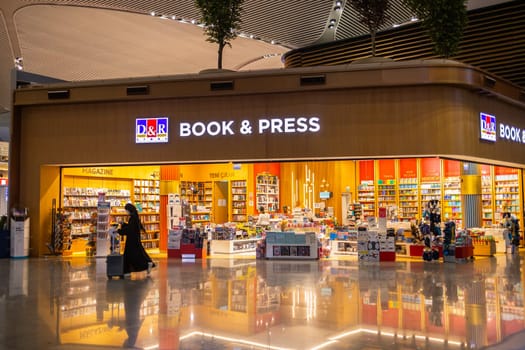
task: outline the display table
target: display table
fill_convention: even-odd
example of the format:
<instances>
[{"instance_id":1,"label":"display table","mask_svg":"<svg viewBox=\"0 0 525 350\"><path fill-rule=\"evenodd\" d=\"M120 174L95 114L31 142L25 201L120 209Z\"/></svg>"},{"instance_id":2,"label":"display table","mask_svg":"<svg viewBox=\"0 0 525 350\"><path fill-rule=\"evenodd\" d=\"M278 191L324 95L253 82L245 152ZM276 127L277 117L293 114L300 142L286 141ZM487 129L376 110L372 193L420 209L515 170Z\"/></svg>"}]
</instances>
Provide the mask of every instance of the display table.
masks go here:
<instances>
[{"instance_id":1,"label":"display table","mask_svg":"<svg viewBox=\"0 0 525 350\"><path fill-rule=\"evenodd\" d=\"M249 253L253 253L255 256L256 245L260 238L253 238L249 239L229 240L212 240L210 246L210 250L211 254L228 254Z\"/></svg>"},{"instance_id":2,"label":"display table","mask_svg":"<svg viewBox=\"0 0 525 350\"><path fill-rule=\"evenodd\" d=\"M335 239L330 241L331 254L338 255L357 255L357 240L339 240Z\"/></svg>"},{"instance_id":3,"label":"display table","mask_svg":"<svg viewBox=\"0 0 525 350\"><path fill-rule=\"evenodd\" d=\"M396 251L396 255L406 257L416 257L421 258L425 249L425 245L421 244L413 244L407 243L397 242L395 243ZM440 245L436 247L433 247L438 249L440 258L443 256L443 249Z\"/></svg>"},{"instance_id":4,"label":"display table","mask_svg":"<svg viewBox=\"0 0 525 350\"><path fill-rule=\"evenodd\" d=\"M500 253L506 253L510 245L510 241L506 233L506 229L502 228L473 228L471 232L475 233L474 237L483 236L492 236L494 240L494 247L495 251L491 254ZM474 254L478 256L478 251L474 250ZM473 246L478 246L475 242Z\"/></svg>"},{"instance_id":5,"label":"display table","mask_svg":"<svg viewBox=\"0 0 525 350\"><path fill-rule=\"evenodd\" d=\"M474 251L473 252L475 256L493 256L496 252L496 242L493 240L478 240L474 239L473 242Z\"/></svg>"},{"instance_id":6,"label":"display table","mask_svg":"<svg viewBox=\"0 0 525 350\"><path fill-rule=\"evenodd\" d=\"M472 246L456 246L455 249L455 258L463 260L470 259L473 257L474 251L474 247Z\"/></svg>"},{"instance_id":7,"label":"display table","mask_svg":"<svg viewBox=\"0 0 525 350\"><path fill-rule=\"evenodd\" d=\"M311 259L319 259L319 246L315 232L298 233L290 231L285 232L267 232L266 237L266 246L265 257L269 259L294 259L298 260Z\"/></svg>"}]
</instances>

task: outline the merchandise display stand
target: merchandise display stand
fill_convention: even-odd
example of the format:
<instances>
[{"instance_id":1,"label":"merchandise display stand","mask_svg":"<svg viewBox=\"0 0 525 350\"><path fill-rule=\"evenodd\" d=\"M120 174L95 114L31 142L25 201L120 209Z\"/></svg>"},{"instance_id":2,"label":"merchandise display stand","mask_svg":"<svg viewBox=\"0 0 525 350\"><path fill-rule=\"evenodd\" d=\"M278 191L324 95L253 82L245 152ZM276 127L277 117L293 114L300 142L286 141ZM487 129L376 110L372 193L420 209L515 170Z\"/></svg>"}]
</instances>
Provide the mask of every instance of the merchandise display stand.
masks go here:
<instances>
[{"instance_id":1,"label":"merchandise display stand","mask_svg":"<svg viewBox=\"0 0 525 350\"><path fill-rule=\"evenodd\" d=\"M370 224L369 228L365 227L359 227L357 234L357 242L358 260L361 262L377 262L396 261L395 231L392 229L387 229L387 217L386 219L387 208L378 208L379 218L378 216L377 225ZM375 220L368 220L371 223Z\"/></svg>"},{"instance_id":2,"label":"merchandise display stand","mask_svg":"<svg viewBox=\"0 0 525 350\"><path fill-rule=\"evenodd\" d=\"M110 218L111 203L104 201L99 201L97 206L96 247L96 257L106 257L110 252L109 226Z\"/></svg>"}]
</instances>

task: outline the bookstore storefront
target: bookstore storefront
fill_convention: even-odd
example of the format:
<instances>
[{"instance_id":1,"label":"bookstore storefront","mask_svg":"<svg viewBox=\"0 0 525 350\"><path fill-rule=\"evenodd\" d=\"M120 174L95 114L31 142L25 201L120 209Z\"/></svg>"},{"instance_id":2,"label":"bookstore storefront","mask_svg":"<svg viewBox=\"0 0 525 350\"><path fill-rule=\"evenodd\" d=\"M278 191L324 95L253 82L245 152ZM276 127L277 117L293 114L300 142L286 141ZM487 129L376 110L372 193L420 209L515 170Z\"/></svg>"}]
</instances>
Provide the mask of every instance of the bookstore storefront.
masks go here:
<instances>
[{"instance_id":1,"label":"bookstore storefront","mask_svg":"<svg viewBox=\"0 0 525 350\"><path fill-rule=\"evenodd\" d=\"M205 205L195 204L195 221L241 222L258 213L261 205L269 212L281 212L297 205L314 208L314 203L325 201L336 213L341 213L341 195L347 192L355 202L371 196L375 200L369 215L377 215L375 209L392 200L409 219L418 216L424 195L438 188L451 219L461 220L458 195L462 195L463 163L479 163L479 191L491 196L484 205L483 218L487 225L495 223L503 211L510 211L523 218L523 168L525 164L525 105L517 100L520 91L499 79L490 89L483 85L484 73L468 66L449 62L386 64L219 74L110 82L25 88L15 92L10 163L10 207L27 207L31 217L31 256L39 256L48 252L53 202L60 207L90 207L88 189L108 189L106 196L116 205L129 200L143 206L152 232L147 239L151 247L164 251L168 214L164 213L169 194L190 194L210 203L211 217ZM410 193L401 194L411 186L419 187L416 209L410 209ZM86 219L91 215L89 210L75 209L79 218ZM87 224L79 224L77 228L81 235ZM332 194L320 199L321 192Z\"/></svg>"}]
</instances>

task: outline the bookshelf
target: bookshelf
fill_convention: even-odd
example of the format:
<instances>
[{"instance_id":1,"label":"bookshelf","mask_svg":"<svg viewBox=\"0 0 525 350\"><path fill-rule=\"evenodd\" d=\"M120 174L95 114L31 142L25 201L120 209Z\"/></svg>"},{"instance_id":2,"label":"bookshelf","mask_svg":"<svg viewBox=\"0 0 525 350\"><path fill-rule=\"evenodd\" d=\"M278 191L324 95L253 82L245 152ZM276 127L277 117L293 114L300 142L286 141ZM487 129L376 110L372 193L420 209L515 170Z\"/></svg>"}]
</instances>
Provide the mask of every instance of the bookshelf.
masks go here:
<instances>
[{"instance_id":1,"label":"bookshelf","mask_svg":"<svg viewBox=\"0 0 525 350\"><path fill-rule=\"evenodd\" d=\"M494 180L495 198L495 205L496 211L493 219L500 221L502 218L502 213L509 212L517 216L518 218L521 217L520 210L520 195L519 176L517 172L514 174L496 175Z\"/></svg>"},{"instance_id":2,"label":"bookshelf","mask_svg":"<svg viewBox=\"0 0 525 350\"><path fill-rule=\"evenodd\" d=\"M376 216L375 203L376 203L375 198L375 187L373 181L362 181L358 186L358 201L361 205L361 211L364 218L371 216Z\"/></svg>"},{"instance_id":3,"label":"bookshelf","mask_svg":"<svg viewBox=\"0 0 525 350\"><path fill-rule=\"evenodd\" d=\"M414 219L418 216L419 210L419 201L418 182L418 178L401 178L398 185L399 199L399 209L398 216L401 221L410 221Z\"/></svg>"},{"instance_id":4,"label":"bookshelf","mask_svg":"<svg viewBox=\"0 0 525 350\"><path fill-rule=\"evenodd\" d=\"M235 180L231 182L231 221L236 222L243 222L247 221L247 184L246 180Z\"/></svg>"},{"instance_id":5,"label":"bookshelf","mask_svg":"<svg viewBox=\"0 0 525 350\"><path fill-rule=\"evenodd\" d=\"M488 175L482 177L482 215L483 227L491 227L494 223L493 197L493 187L492 176Z\"/></svg>"},{"instance_id":6,"label":"bookshelf","mask_svg":"<svg viewBox=\"0 0 525 350\"><path fill-rule=\"evenodd\" d=\"M190 216L192 224L208 224L212 219L213 191L213 183L210 181L203 182L185 181L181 181L180 185L181 193L181 200L187 202L190 206Z\"/></svg>"},{"instance_id":7,"label":"bookshelf","mask_svg":"<svg viewBox=\"0 0 525 350\"><path fill-rule=\"evenodd\" d=\"M258 174L256 177L256 208L258 211L260 207L264 207L266 212L275 212L279 210L279 179L276 175L266 174Z\"/></svg>"},{"instance_id":8,"label":"bookshelf","mask_svg":"<svg viewBox=\"0 0 525 350\"><path fill-rule=\"evenodd\" d=\"M133 194L134 202L141 205L144 210L148 209L151 211L159 212L160 202L160 180L141 180L137 179L133 181L134 187Z\"/></svg>"},{"instance_id":9,"label":"bookshelf","mask_svg":"<svg viewBox=\"0 0 525 350\"><path fill-rule=\"evenodd\" d=\"M378 208L388 208L396 205L397 201L396 186L396 180L379 180L377 186L377 198Z\"/></svg>"},{"instance_id":10,"label":"bookshelf","mask_svg":"<svg viewBox=\"0 0 525 350\"><path fill-rule=\"evenodd\" d=\"M139 212L139 216L142 223L146 231L141 233L141 240L144 248L149 249L154 249L159 248L160 226L160 214L155 212ZM113 210L111 213L111 224L120 223L126 220L128 216L127 213L118 212Z\"/></svg>"},{"instance_id":11,"label":"bookshelf","mask_svg":"<svg viewBox=\"0 0 525 350\"><path fill-rule=\"evenodd\" d=\"M90 235L96 233L98 193L105 193L105 199L113 207L122 207L127 203L131 201L130 190L119 190L103 188L67 187L65 187L63 197L63 213L69 216L71 223L71 238L86 238Z\"/></svg>"},{"instance_id":12,"label":"bookshelf","mask_svg":"<svg viewBox=\"0 0 525 350\"><path fill-rule=\"evenodd\" d=\"M443 181L443 196L442 215L442 219L452 221L456 223L456 227L462 227L462 219L461 196L461 181L459 176L454 176L450 177L445 177Z\"/></svg>"},{"instance_id":13,"label":"bookshelf","mask_svg":"<svg viewBox=\"0 0 525 350\"><path fill-rule=\"evenodd\" d=\"M441 182L426 182L420 184L421 200L421 213L423 213L427 204L430 200L441 200Z\"/></svg>"}]
</instances>

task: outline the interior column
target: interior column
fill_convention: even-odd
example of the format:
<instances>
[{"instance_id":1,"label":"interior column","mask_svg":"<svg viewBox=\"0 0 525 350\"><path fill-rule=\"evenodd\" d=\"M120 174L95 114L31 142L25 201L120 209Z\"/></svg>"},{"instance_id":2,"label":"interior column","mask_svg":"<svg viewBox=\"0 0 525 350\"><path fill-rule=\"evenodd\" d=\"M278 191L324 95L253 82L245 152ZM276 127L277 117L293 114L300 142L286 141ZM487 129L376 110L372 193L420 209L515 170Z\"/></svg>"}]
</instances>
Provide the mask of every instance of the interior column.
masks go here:
<instances>
[{"instance_id":1,"label":"interior column","mask_svg":"<svg viewBox=\"0 0 525 350\"><path fill-rule=\"evenodd\" d=\"M482 227L482 190L481 171L481 167L479 164L467 162L462 162L461 167L461 189L462 209L462 213L464 228L477 227Z\"/></svg>"}]
</instances>

